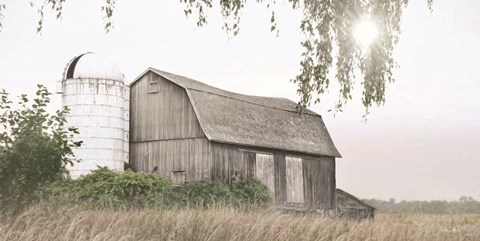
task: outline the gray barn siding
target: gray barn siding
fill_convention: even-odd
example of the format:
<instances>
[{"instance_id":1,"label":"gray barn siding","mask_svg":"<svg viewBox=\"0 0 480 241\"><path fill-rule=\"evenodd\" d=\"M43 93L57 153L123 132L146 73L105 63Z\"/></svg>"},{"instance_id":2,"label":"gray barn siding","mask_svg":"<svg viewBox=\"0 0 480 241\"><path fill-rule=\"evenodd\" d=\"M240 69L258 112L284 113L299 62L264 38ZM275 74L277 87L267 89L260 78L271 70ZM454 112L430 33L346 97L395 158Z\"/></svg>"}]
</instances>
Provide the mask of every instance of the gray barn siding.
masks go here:
<instances>
[{"instance_id":1,"label":"gray barn siding","mask_svg":"<svg viewBox=\"0 0 480 241\"><path fill-rule=\"evenodd\" d=\"M149 72L136 82L130 88L131 97L130 108L131 112L130 119L130 131L131 129L130 142L136 142L186 138L205 137L199 123L185 90L178 86L151 72ZM158 81L157 92L149 93L149 83L153 80Z\"/></svg>"},{"instance_id":2,"label":"gray barn siding","mask_svg":"<svg viewBox=\"0 0 480 241\"><path fill-rule=\"evenodd\" d=\"M278 205L283 205L285 204L287 199L286 192L286 168L285 155L277 153L274 155L275 161L275 189L280 191L275 192L275 203Z\"/></svg>"},{"instance_id":3,"label":"gray barn siding","mask_svg":"<svg viewBox=\"0 0 480 241\"><path fill-rule=\"evenodd\" d=\"M193 138L191 139L186 139L168 140L132 143L130 152L131 158L131 163L135 170L142 172L154 173L170 179L173 171L185 171L186 182L190 182L210 179L211 161L211 147L209 141L205 138ZM157 171L153 170L157 166Z\"/></svg>"},{"instance_id":4,"label":"gray barn siding","mask_svg":"<svg viewBox=\"0 0 480 241\"><path fill-rule=\"evenodd\" d=\"M211 160L210 142L206 139L185 90L153 73L149 72L131 86L130 91L131 97L130 108L131 112L130 119L130 162L136 171L153 172L156 166L156 173L170 179L173 171L185 171L185 178L187 182L197 181L210 178ZM149 88L151 81L156 81L155 89Z\"/></svg>"},{"instance_id":5,"label":"gray barn siding","mask_svg":"<svg viewBox=\"0 0 480 241\"><path fill-rule=\"evenodd\" d=\"M292 156L302 158L305 208L311 209L320 208L335 209L335 157L324 157L300 154L262 148L256 148L211 142L211 147L213 153L211 179L218 180L232 184L232 178L236 170L239 176L239 180L244 180L255 177L255 153L268 153L274 155L274 161L275 197L275 203L280 206L288 206L286 199L286 167L285 156Z\"/></svg>"},{"instance_id":6,"label":"gray barn siding","mask_svg":"<svg viewBox=\"0 0 480 241\"><path fill-rule=\"evenodd\" d=\"M307 207L312 208L335 209L335 168L334 163L335 161L333 157L319 157L315 158L303 158L304 185L305 205Z\"/></svg>"},{"instance_id":7,"label":"gray barn siding","mask_svg":"<svg viewBox=\"0 0 480 241\"><path fill-rule=\"evenodd\" d=\"M362 201L356 197L351 194L340 189L336 189L336 195L337 211L341 216L346 217L357 219L363 219L368 218L373 219L375 214L375 208Z\"/></svg>"},{"instance_id":8,"label":"gray barn siding","mask_svg":"<svg viewBox=\"0 0 480 241\"><path fill-rule=\"evenodd\" d=\"M255 164L253 162L253 167L248 165L248 161L243 157L244 153L240 151L234 146L212 142L212 165L211 180L219 180L223 182L231 184L232 182L232 178L237 170L238 174L237 180L240 181L248 179L247 169L255 168ZM252 158L255 158L254 154Z\"/></svg>"},{"instance_id":9,"label":"gray barn siding","mask_svg":"<svg viewBox=\"0 0 480 241\"><path fill-rule=\"evenodd\" d=\"M275 167L274 155L272 154L268 154L258 153L256 154L255 167L255 178L263 183L268 189L269 190L272 197L275 198L276 189L275 186L275 175Z\"/></svg>"}]
</instances>

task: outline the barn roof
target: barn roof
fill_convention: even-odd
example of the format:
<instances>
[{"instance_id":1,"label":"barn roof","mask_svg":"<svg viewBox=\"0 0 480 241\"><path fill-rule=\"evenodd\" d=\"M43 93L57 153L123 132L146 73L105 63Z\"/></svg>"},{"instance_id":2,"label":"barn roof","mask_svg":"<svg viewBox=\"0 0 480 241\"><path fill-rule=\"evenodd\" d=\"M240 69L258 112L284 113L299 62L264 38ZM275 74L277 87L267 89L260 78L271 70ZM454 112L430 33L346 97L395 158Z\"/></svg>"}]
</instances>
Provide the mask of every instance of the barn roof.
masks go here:
<instances>
[{"instance_id":1,"label":"barn roof","mask_svg":"<svg viewBox=\"0 0 480 241\"><path fill-rule=\"evenodd\" d=\"M376 210L376 208L372 206L361 200L355 196L341 189L337 188L336 187L336 191L337 195L340 194L351 199L368 208Z\"/></svg>"},{"instance_id":2,"label":"barn roof","mask_svg":"<svg viewBox=\"0 0 480 241\"><path fill-rule=\"evenodd\" d=\"M245 95L227 91L204 84L195 80L156 69L150 67L144 74L151 71L184 88L188 94L201 126L208 139L215 142L276 149L313 154L317 155L341 157L330 136L320 115L308 110L303 115L299 115L296 109L297 104L289 99L283 98L265 97Z\"/></svg>"}]
</instances>

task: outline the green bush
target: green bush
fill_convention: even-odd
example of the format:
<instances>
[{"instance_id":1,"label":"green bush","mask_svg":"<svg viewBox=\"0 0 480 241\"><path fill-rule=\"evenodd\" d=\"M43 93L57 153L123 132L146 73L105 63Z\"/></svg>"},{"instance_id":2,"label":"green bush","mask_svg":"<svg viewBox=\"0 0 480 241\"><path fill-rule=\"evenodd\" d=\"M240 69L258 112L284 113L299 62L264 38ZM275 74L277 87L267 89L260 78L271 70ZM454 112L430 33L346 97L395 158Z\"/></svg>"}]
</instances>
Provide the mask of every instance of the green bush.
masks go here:
<instances>
[{"instance_id":1,"label":"green bush","mask_svg":"<svg viewBox=\"0 0 480 241\"><path fill-rule=\"evenodd\" d=\"M256 206L265 207L272 203L272 197L267 187L259 181L255 179L250 179L233 185L232 184L231 189L233 195L240 204L244 204Z\"/></svg>"},{"instance_id":2,"label":"green bush","mask_svg":"<svg viewBox=\"0 0 480 241\"><path fill-rule=\"evenodd\" d=\"M72 149L81 145L81 141L73 141L72 138L79 132L75 127L67 127L66 117L68 109L59 110L54 114L47 113L47 106L50 102L50 93L43 85L39 85L34 100L29 100L26 95L21 95L17 103L13 103L9 98L8 93L4 90L0 90L0 208L8 208L17 209L33 201L34 195L38 188L59 178L65 173L65 166L75 161Z\"/></svg>"},{"instance_id":3,"label":"green bush","mask_svg":"<svg viewBox=\"0 0 480 241\"><path fill-rule=\"evenodd\" d=\"M120 174L105 168L101 168L77 180L66 179L53 182L38 192L38 197L51 203L66 204L76 204L87 205L94 208L137 209L141 208L198 207L207 208L213 206L258 207L267 207L272 200L266 187L260 182L256 180L248 180L230 186L219 181L202 181L188 184L178 190L172 190L171 186L169 181L152 174L136 173L130 171Z\"/></svg>"},{"instance_id":4,"label":"green bush","mask_svg":"<svg viewBox=\"0 0 480 241\"><path fill-rule=\"evenodd\" d=\"M231 191L229 186L219 181L199 181L201 182L196 182L185 185L179 192L181 198L180 203L182 205L197 207L208 207L214 205L226 205L230 204L235 197Z\"/></svg>"},{"instance_id":5,"label":"green bush","mask_svg":"<svg viewBox=\"0 0 480 241\"><path fill-rule=\"evenodd\" d=\"M65 203L81 203L89 205L96 208L118 208L123 209L138 208L162 206L169 202L165 200L171 190L169 182L159 177L152 174L136 173L130 171L120 174L104 168L101 168L77 180L61 180L53 183L47 187L40 193L40 197L51 201Z\"/></svg>"},{"instance_id":6,"label":"green bush","mask_svg":"<svg viewBox=\"0 0 480 241\"><path fill-rule=\"evenodd\" d=\"M199 207L207 208L213 206L222 206L245 207L266 207L272 203L272 198L266 186L259 181L254 179L240 182L230 186L220 181L203 181L191 183L186 185L178 192L177 199L174 203L178 206Z\"/></svg>"}]
</instances>

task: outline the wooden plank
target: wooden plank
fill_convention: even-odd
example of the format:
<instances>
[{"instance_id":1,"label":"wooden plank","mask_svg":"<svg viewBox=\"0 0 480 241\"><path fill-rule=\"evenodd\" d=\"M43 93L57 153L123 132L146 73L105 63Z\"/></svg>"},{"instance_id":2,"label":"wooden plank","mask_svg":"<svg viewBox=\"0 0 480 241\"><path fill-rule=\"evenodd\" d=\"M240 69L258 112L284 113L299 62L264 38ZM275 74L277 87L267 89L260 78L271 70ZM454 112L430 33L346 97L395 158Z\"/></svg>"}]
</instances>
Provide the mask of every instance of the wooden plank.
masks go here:
<instances>
[{"instance_id":1,"label":"wooden plank","mask_svg":"<svg viewBox=\"0 0 480 241\"><path fill-rule=\"evenodd\" d=\"M331 204L331 209L336 210L336 164L335 157L331 157L330 160L331 164L331 168L330 172L331 182L330 186L331 190L330 192L331 198L330 200Z\"/></svg>"},{"instance_id":2,"label":"wooden plank","mask_svg":"<svg viewBox=\"0 0 480 241\"><path fill-rule=\"evenodd\" d=\"M129 161L131 166L134 171L138 171L138 165L137 156L136 152L137 152L135 144L133 147L132 145L130 150L129 148Z\"/></svg>"},{"instance_id":3,"label":"wooden plank","mask_svg":"<svg viewBox=\"0 0 480 241\"><path fill-rule=\"evenodd\" d=\"M286 156L286 185L287 199L287 203L296 204L301 204L305 202L304 193L304 186L303 167L301 158Z\"/></svg>"},{"instance_id":4,"label":"wooden plank","mask_svg":"<svg viewBox=\"0 0 480 241\"><path fill-rule=\"evenodd\" d=\"M330 172L331 173L330 163L328 159L323 159L323 158L319 160L319 161L321 169L321 197L320 199L323 205L323 208L330 208L331 202L330 204L331 196Z\"/></svg>"},{"instance_id":5,"label":"wooden plank","mask_svg":"<svg viewBox=\"0 0 480 241\"><path fill-rule=\"evenodd\" d=\"M244 157L244 161L246 162L247 169L246 167L246 175L247 179L251 179L255 177L255 160L256 156L255 153L251 152L243 152Z\"/></svg>"},{"instance_id":6,"label":"wooden plank","mask_svg":"<svg viewBox=\"0 0 480 241\"><path fill-rule=\"evenodd\" d=\"M228 165L229 169L229 183L231 184L236 183L242 180L244 169L243 165L244 161L243 158L236 156L238 155L242 155L237 151L232 151L230 152L229 153L229 159L228 157L229 163Z\"/></svg>"},{"instance_id":7,"label":"wooden plank","mask_svg":"<svg viewBox=\"0 0 480 241\"><path fill-rule=\"evenodd\" d=\"M321 161L317 160L310 159L309 161L311 174L310 179L311 177L311 191L312 195L311 208L324 208L325 204L325 200L322 200L323 196L328 195L328 189L323 188L322 185L322 180L324 180L325 179L321 176L325 174L321 168Z\"/></svg>"},{"instance_id":8,"label":"wooden plank","mask_svg":"<svg viewBox=\"0 0 480 241\"><path fill-rule=\"evenodd\" d=\"M277 154L274 154L275 162L275 191L276 189L275 201L277 205L282 205L286 203L286 167L285 156L282 154L275 153Z\"/></svg>"},{"instance_id":9,"label":"wooden plank","mask_svg":"<svg viewBox=\"0 0 480 241\"><path fill-rule=\"evenodd\" d=\"M312 176L314 172L311 167L311 161L308 159L304 158L303 160L302 158L303 179L304 184L303 188L304 192L304 207L309 209L313 207L315 202L313 196L313 189Z\"/></svg>"},{"instance_id":10,"label":"wooden plank","mask_svg":"<svg viewBox=\"0 0 480 241\"><path fill-rule=\"evenodd\" d=\"M228 183L228 160L224 155L225 149L223 146L217 145L213 145L212 153L213 155L213 168L212 179L215 180L219 180Z\"/></svg>"},{"instance_id":11,"label":"wooden plank","mask_svg":"<svg viewBox=\"0 0 480 241\"><path fill-rule=\"evenodd\" d=\"M272 195L272 197L275 197L275 180L274 155L272 154L263 154L257 153L256 155L255 168L255 178L262 182L263 184L267 186Z\"/></svg>"},{"instance_id":12,"label":"wooden plank","mask_svg":"<svg viewBox=\"0 0 480 241\"><path fill-rule=\"evenodd\" d=\"M213 167L213 159L212 146L210 142L208 140L204 145L204 147L206 151L205 150L200 158L199 156L199 162L202 163L203 163L203 176L202 180L211 180L211 176ZM202 161L202 160L206 160L207 161Z\"/></svg>"}]
</instances>

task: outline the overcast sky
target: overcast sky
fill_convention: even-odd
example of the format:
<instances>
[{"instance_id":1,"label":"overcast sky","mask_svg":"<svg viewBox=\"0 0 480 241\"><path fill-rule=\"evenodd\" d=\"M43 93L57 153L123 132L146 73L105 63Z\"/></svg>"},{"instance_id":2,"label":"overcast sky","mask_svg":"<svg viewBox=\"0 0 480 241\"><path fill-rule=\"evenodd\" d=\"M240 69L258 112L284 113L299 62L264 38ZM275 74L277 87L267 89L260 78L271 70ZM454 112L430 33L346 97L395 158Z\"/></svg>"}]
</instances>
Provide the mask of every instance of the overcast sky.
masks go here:
<instances>
[{"instance_id":1,"label":"overcast sky","mask_svg":"<svg viewBox=\"0 0 480 241\"><path fill-rule=\"evenodd\" d=\"M457 199L463 195L480 199L480 0L434 0L434 12L430 14L426 7L426 0L415 0L406 8L402 24L402 36L394 54L400 66L395 73L397 82L388 86L386 105L373 109L366 124L362 123L363 107L360 101L361 86L357 86L356 99L348 104L344 111L335 116L325 111L331 108L336 97L337 90L332 90L322 103L310 108L323 116L332 137L343 158L337 160L337 186L362 198L375 198L404 200ZM53 93L56 81L60 80L66 64L75 56L90 51L102 53L117 63L129 82L150 66L192 78L220 88L245 94L284 97L297 101L296 88L290 81L299 71L301 33L298 29L301 13L279 4L277 15L280 37L269 32L270 13L262 6L249 0L242 18L240 35L230 40L221 28L222 21L217 11L209 11L209 25L198 29L194 19L185 19L182 5L176 0L154 0L132 1L119 1L114 17L115 30L106 35L103 29L103 16L100 10L102 1L66 1L63 19L58 21L48 14L42 35L36 34L37 13L26 0L7 1L3 30L0 34L0 87L15 95L34 92L37 82L46 85ZM60 103L57 95L53 104L58 108Z\"/></svg>"}]
</instances>

